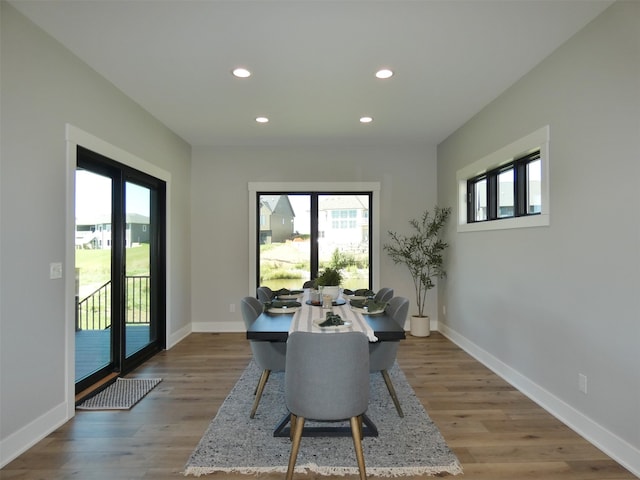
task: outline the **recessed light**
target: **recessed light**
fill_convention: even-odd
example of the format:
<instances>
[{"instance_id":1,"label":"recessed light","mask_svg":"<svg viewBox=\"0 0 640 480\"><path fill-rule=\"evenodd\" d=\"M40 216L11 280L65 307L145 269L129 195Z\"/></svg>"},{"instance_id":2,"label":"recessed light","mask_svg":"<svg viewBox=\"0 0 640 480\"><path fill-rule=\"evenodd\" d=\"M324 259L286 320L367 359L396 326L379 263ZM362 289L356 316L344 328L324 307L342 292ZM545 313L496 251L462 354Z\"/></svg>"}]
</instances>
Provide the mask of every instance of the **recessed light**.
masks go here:
<instances>
[{"instance_id":1,"label":"recessed light","mask_svg":"<svg viewBox=\"0 0 640 480\"><path fill-rule=\"evenodd\" d=\"M260 116L255 118L256 122L261 123L267 123L269 122L269 118L268 117Z\"/></svg>"},{"instance_id":2,"label":"recessed light","mask_svg":"<svg viewBox=\"0 0 640 480\"><path fill-rule=\"evenodd\" d=\"M359 121L362 123L371 123L373 120L373 118L369 116L362 116Z\"/></svg>"},{"instance_id":3,"label":"recessed light","mask_svg":"<svg viewBox=\"0 0 640 480\"><path fill-rule=\"evenodd\" d=\"M380 79L386 79L391 77L394 73L392 70L388 69L381 69L376 72L375 76Z\"/></svg>"},{"instance_id":4,"label":"recessed light","mask_svg":"<svg viewBox=\"0 0 640 480\"><path fill-rule=\"evenodd\" d=\"M251 72L247 69L242 67L238 67L238 68L233 69L232 73L235 77L240 78L246 78L250 76L251 76Z\"/></svg>"}]
</instances>

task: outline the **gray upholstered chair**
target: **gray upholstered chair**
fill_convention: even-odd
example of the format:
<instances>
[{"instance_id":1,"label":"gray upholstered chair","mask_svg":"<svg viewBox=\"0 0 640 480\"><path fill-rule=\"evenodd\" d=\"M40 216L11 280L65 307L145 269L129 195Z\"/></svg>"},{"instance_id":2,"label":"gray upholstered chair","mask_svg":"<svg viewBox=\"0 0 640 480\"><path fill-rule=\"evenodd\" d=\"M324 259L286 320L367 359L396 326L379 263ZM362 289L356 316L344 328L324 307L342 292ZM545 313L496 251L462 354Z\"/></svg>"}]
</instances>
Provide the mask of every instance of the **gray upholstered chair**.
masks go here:
<instances>
[{"instance_id":1,"label":"gray upholstered chair","mask_svg":"<svg viewBox=\"0 0 640 480\"><path fill-rule=\"evenodd\" d=\"M331 334L323 333L293 332L288 336L285 378L285 397L286 405L291 415L291 433L292 445L286 478L292 479L306 418L321 421L350 420L351 430L361 479L366 479L364 456L362 448L362 416L367 410L369 398L369 356L367 336L360 332L348 332Z\"/></svg>"},{"instance_id":2,"label":"gray upholstered chair","mask_svg":"<svg viewBox=\"0 0 640 480\"><path fill-rule=\"evenodd\" d=\"M390 288L384 287L378 291L374 297L375 302L387 302L393 298L394 294L394 290Z\"/></svg>"},{"instance_id":3,"label":"gray upholstered chair","mask_svg":"<svg viewBox=\"0 0 640 480\"><path fill-rule=\"evenodd\" d=\"M264 304L265 303L272 301L275 296L274 292L268 287L264 286L262 286L257 288L257 297L260 302Z\"/></svg>"},{"instance_id":4,"label":"gray upholstered chair","mask_svg":"<svg viewBox=\"0 0 640 480\"><path fill-rule=\"evenodd\" d=\"M308 280L303 283L303 289L310 288L314 288L315 286L315 280Z\"/></svg>"},{"instance_id":5,"label":"gray upholstered chair","mask_svg":"<svg viewBox=\"0 0 640 480\"><path fill-rule=\"evenodd\" d=\"M395 363L399 346L399 341L383 341L369 344L370 360L370 371L381 373L399 416L404 418L404 415L389 375L388 371ZM408 299L403 297L395 297L388 301L384 312L403 328L407 317L410 303Z\"/></svg>"},{"instance_id":6,"label":"gray upholstered chair","mask_svg":"<svg viewBox=\"0 0 640 480\"><path fill-rule=\"evenodd\" d=\"M286 350L286 343L282 342L256 341L252 340L250 342L253 357L258 366L263 369L258 385L255 391L255 398L249 418L254 418L257 409L265 386L272 371L276 372L285 370ZM241 310L246 329L248 329L263 311L263 304L254 297L244 297L241 302Z\"/></svg>"}]
</instances>

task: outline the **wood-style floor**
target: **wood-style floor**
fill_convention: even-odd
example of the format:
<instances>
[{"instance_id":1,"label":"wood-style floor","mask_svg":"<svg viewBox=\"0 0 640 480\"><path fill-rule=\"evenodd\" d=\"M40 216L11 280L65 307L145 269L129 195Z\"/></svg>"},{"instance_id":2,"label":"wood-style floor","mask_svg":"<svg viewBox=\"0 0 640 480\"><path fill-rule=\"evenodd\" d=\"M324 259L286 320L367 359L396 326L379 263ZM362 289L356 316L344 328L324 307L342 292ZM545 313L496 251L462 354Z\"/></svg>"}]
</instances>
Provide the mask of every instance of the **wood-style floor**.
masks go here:
<instances>
[{"instance_id":1,"label":"wood-style floor","mask_svg":"<svg viewBox=\"0 0 640 480\"><path fill-rule=\"evenodd\" d=\"M129 376L164 378L160 384L130 411L104 412L78 412L76 417L0 470L0 479L46 480L69 479L91 480L170 479L185 478L181 472L189 456L216 412L250 359L251 353L243 334L198 333L191 335L171 350L159 354ZM428 338L409 337L401 343L398 361L419 398L462 463L464 474L453 478L464 480L540 479L551 480L626 480L637 478L492 373L437 332ZM356 477L332 477L297 474L295 478L311 480L349 480ZM254 475L215 474L204 478L221 479L251 479ZM264 479L284 478L281 473L258 476Z\"/></svg>"}]
</instances>

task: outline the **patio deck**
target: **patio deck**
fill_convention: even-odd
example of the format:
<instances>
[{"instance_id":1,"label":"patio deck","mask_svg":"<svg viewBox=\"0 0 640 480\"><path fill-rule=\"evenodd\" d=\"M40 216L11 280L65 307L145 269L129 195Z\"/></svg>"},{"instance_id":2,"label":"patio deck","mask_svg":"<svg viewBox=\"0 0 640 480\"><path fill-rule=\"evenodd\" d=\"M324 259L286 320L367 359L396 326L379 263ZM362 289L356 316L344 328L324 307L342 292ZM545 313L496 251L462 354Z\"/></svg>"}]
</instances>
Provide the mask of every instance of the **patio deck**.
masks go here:
<instances>
[{"instance_id":1,"label":"patio deck","mask_svg":"<svg viewBox=\"0 0 640 480\"><path fill-rule=\"evenodd\" d=\"M81 330L76 332L76 353L75 357L76 381L81 379L92 373L110 362L110 338L111 330ZM135 324L126 326L126 336L127 342L126 355L129 356L147 345L149 342L150 329L149 324Z\"/></svg>"}]
</instances>

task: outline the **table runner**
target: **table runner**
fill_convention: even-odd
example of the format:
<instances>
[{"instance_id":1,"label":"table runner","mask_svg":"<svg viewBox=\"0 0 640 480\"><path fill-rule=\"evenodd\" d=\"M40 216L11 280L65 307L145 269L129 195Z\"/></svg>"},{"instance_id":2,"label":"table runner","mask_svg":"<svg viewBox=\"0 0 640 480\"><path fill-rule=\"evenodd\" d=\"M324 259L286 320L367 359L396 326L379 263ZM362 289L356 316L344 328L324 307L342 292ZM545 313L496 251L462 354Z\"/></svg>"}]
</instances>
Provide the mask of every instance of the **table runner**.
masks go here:
<instances>
[{"instance_id":1,"label":"table runner","mask_svg":"<svg viewBox=\"0 0 640 480\"><path fill-rule=\"evenodd\" d=\"M351 322L351 326L341 326L320 328L312 324L314 320L325 319L327 310L319 306L310 305L306 303L309 297L309 292L305 290L305 294L302 300L302 307L295 312L290 326L289 333L296 331L312 332L335 333L354 331L358 331L364 333L368 338L370 342L377 342L378 338L375 335L373 330L362 314L354 311L349 306L348 302L342 305L332 307L333 313L340 315L343 321L347 322Z\"/></svg>"}]
</instances>

